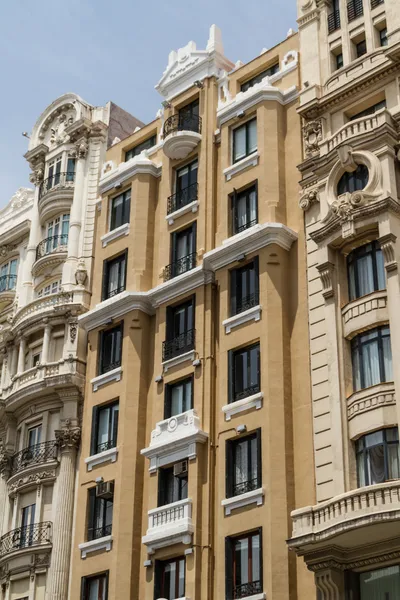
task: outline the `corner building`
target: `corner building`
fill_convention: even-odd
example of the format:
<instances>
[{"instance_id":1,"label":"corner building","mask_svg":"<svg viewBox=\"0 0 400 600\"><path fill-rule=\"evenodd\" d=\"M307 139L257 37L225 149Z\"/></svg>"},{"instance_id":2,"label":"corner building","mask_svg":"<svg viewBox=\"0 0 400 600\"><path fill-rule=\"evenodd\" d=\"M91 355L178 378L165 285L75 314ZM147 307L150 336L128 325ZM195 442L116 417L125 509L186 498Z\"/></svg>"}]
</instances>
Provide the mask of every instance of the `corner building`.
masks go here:
<instances>
[{"instance_id":1,"label":"corner building","mask_svg":"<svg viewBox=\"0 0 400 600\"><path fill-rule=\"evenodd\" d=\"M293 530L289 544L305 561L314 575L319 599L394 600L400 597L400 549L399 388L400 332L399 314L400 202L399 136L400 6L398 0L360 0L321 2L298 2L300 46L302 59L302 86L299 112L303 120L304 154L300 166L303 187L300 204L304 211L306 229L314 451L317 505L297 508L292 514Z\"/></svg>"},{"instance_id":2,"label":"corner building","mask_svg":"<svg viewBox=\"0 0 400 600\"><path fill-rule=\"evenodd\" d=\"M156 119L108 150L100 179L91 310L78 319L88 333L88 363L73 554L71 598L85 600L239 598L286 600L311 597L315 592L311 575L285 543L290 534L290 510L315 503L312 461L312 433L307 344L307 300L304 282L305 260L302 213L298 205L298 174L295 166L301 161L301 131L298 113L298 38L295 34L245 65L232 63L224 56L220 31L212 25L206 50L198 50L193 42L169 55L168 65L157 87L164 100Z\"/></svg>"}]
</instances>

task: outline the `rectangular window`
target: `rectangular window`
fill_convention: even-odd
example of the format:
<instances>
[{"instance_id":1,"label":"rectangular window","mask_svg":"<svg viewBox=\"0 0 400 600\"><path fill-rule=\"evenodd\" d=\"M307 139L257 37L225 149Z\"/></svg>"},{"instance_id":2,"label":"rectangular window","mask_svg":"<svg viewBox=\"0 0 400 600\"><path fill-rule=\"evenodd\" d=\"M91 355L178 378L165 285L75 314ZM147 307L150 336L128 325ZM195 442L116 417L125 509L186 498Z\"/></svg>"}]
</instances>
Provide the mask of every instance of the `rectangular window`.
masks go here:
<instances>
[{"instance_id":1,"label":"rectangular window","mask_svg":"<svg viewBox=\"0 0 400 600\"><path fill-rule=\"evenodd\" d=\"M174 559L165 561L156 561L155 570L155 600L162 598L166 600L174 600L185 596L185 557L179 557Z\"/></svg>"},{"instance_id":2,"label":"rectangular window","mask_svg":"<svg viewBox=\"0 0 400 600\"><path fill-rule=\"evenodd\" d=\"M234 269L230 272L231 292L231 316L238 314L251 308L259 304L259 281L258 258L256 256L253 260L242 267Z\"/></svg>"},{"instance_id":3,"label":"rectangular window","mask_svg":"<svg viewBox=\"0 0 400 600\"><path fill-rule=\"evenodd\" d=\"M21 509L21 531L20 536L17 540L17 547L22 548L30 546L34 543L34 534L36 505L32 504Z\"/></svg>"},{"instance_id":4,"label":"rectangular window","mask_svg":"<svg viewBox=\"0 0 400 600\"><path fill-rule=\"evenodd\" d=\"M197 182L198 172L198 161L196 160L187 165L176 170L175 194L174 194L168 198L168 214L177 210L189 204L197 199L198 193L198 186Z\"/></svg>"},{"instance_id":5,"label":"rectangular window","mask_svg":"<svg viewBox=\"0 0 400 600\"><path fill-rule=\"evenodd\" d=\"M110 231L111 231L127 223L129 223L130 219L130 212L131 190L128 190L123 193L111 199L110 216Z\"/></svg>"},{"instance_id":6,"label":"rectangular window","mask_svg":"<svg viewBox=\"0 0 400 600\"><path fill-rule=\"evenodd\" d=\"M356 52L356 57L358 58L366 54L367 52L366 40L364 39L359 42L355 44Z\"/></svg>"},{"instance_id":7,"label":"rectangular window","mask_svg":"<svg viewBox=\"0 0 400 600\"><path fill-rule=\"evenodd\" d=\"M151 148L155 146L156 144L156 135L151 136L151 137L132 148L125 153L125 161L127 161L136 156L140 155L143 151Z\"/></svg>"},{"instance_id":8,"label":"rectangular window","mask_svg":"<svg viewBox=\"0 0 400 600\"><path fill-rule=\"evenodd\" d=\"M400 478L399 448L398 427L380 430L363 436L356 441L357 473L358 487L362 487L382 483L389 480Z\"/></svg>"},{"instance_id":9,"label":"rectangular window","mask_svg":"<svg viewBox=\"0 0 400 600\"><path fill-rule=\"evenodd\" d=\"M81 581L81 600L108 600L108 585L109 573L108 571L104 573L86 577L83 577Z\"/></svg>"},{"instance_id":10,"label":"rectangular window","mask_svg":"<svg viewBox=\"0 0 400 600\"><path fill-rule=\"evenodd\" d=\"M76 159L71 157L68 157L67 164L66 181L69 182L73 182L75 178Z\"/></svg>"},{"instance_id":11,"label":"rectangular window","mask_svg":"<svg viewBox=\"0 0 400 600\"><path fill-rule=\"evenodd\" d=\"M28 429L28 435L27 444L28 448L31 448L41 443L42 431L42 426L41 424L34 427Z\"/></svg>"},{"instance_id":12,"label":"rectangular window","mask_svg":"<svg viewBox=\"0 0 400 600\"><path fill-rule=\"evenodd\" d=\"M374 114L378 111L384 109L382 108L386 108L386 100L383 100L379 102L362 111L359 112L351 117L350 116L350 121L357 119Z\"/></svg>"},{"instance_id":13,"label":"rectangular window","mask_svg":"<svg viewBox=\"0 0 400 600\"><path fill-rule=\"evenodd\" d=\"M255 225L258 221L258 204L257 183L239 192L235 190L231 197L232 230L232 234L234 235Z\"/></svg>"},{"instance_id":14,"label":"rectangular window","mask_svg":"<svg viewBox=\"0 0 400 600\"><path fill-rule=\"evenodd\" d=\"M279 71L279 61L270 67L245 82L241 84L241 92L245 92L256 84L261 82L265 77L271 77Z\"/></svg>"},{"instance_id":15,"label":"rectangular window","mask_svg":"<svg viewBox=\"0 0 400 600\"><path fill-rule=\"evenodd\" d=\"M121 366L122 348L123 325L121 324L109 330L100 332L100 345L99 368L99 374L102 374Z\"/></svg>"},{"instance_id":16,"label":"rectangular window","mask_svg":"<svg viewBox=\"0 0 400 600\"><path fill-rule=\"evenodd\" d=\"M168 419L172 417L192 409L193 407L193 376L187 378L174 383L168 384L166 385L165 392L164 419Z\"/></svg>"},{"instance_id":17,"label":"rectangular window","mask_svg":"<svg viewBox=\"0 0 400 600\"><path fill-rule=\"evenodd\" d=\"M347 5L348 22L350 22L363 15L363 0L348 0Z\"/></svg>"},{"instance_id":18,"label":"rectangular window","mask_svg":"<svg viewBox=\"0 0 400 600\"><path fill-rule=\"evenodd\" d=\"M262 570L262 529L253 532L236 537L230 537L226 538L226 600L234 600L262 593L263 589Z\"/></svg>"},{"instance_id":19,"label":"rectangular window","mask_svg":"<svg viewBox=\"0 0 400 600\"><path fill-rule=\"evenodd\" d=\"M233 161L234 163L257 151L257 119L253 118L242 125L234 129L232 133L233 135Z\"/></svg>"},{"instance_id":20,"label":"rectangular window","mask_svg":"<svg viewBox=\"0 0 400 600\"><path fill-rule=\"evenodd\" d=\"M351 301L378 290L382 290L386 288L386 282L383 255L378 243L375 241L358 248L352 251L347 258L348 283L349 289L349 300Z\"/></svg>"},{"instance_id":21,"label":"rectangular window","mask_svg":"<svg viewBox=\"0 0 400 600\"><path fill-rule=\"evenodd\" d=\"M260 488L262 483L261 478L261 428L254 433L247 436L232 440L226 441L226 497L229 498Z\"/></svg>"},{"instance_id":22,"label":"rectangular window","mask_svg":"<svg viewBox=\"0 0 400 600\"><path fill-rule=\"evenodd\" d=\"M380 46L383 47L387 46L388 45L387 30L387 26L379 31L379 36Z\"/></svg>"},{"instance_id":23,"label":"rectangular window","mask_svg":"<svg viewBox=\"0 0 400 600\"><path fill-rule=\"evenodd\" d=\"M105 405L93 407L92 418L92 428L91 451L91 455L97 454L106 450L116 447L117 443L118 424L119 412L119 402L117 401Z\"/></svg>"},{"instance_id":24,"label":"rectangular window","mask_svg":"<svg viewBox=\"0 0 400 600\"><path fill-rule=\"evenodd\" d=\"M163 359L164 361L175 357L194 349L195 335L194 325L195 319L195 301L194 297L188 301L172 307L167 307L166 340L163 345Z\"/></svg>"},{"instance_id":25,"label":"rectangular window","mask_svg":"<svg viewBox=\"0 0 400 600\"><path fill-rule=\"evenodd\" d=\"M340 28L341 25L340 18L339 0L333 0L332 3L332 11L328 16L328 32L329 34Z\"/></svg>"},{"instance_id":26,"label":"rectangular window","mask_svg":"<svg viewBox=\"0 0 400 600\"><path fill-rule=\"evenodd\" d=\"M258 342L257 344L236 350L230 350L228 353L228 363L229 401L230 403L247 397L260 392L260 347Z\"/></svg>"},{"instance_id":27,"label":"rectangular window","mask_svg":"<svg viewBox=\"0 0 400 600\"><path fill-rule=\"evenodd\" d=\"M179 130L199 131L199 100L197 99L192 102L179 109L178 113L179 125L178 124Z\"/></svg>"},{"instance_id":28,"label":"rectangular window","mask_svg":"<svg viewBox=\"0 0 400 600\"><path fill-rule=\"evenodd\" d=\"M103 287L102 300L105 300L114 296L125 290L126 282L127 258L127 250L124 253L114 258L104 261L103 266Z\"/></svg>"},{"instance_id":29,"label":"rectangular window","mask_svg":"<svg viewBox=\"0 0 400 600\"><path fill-rule=\"evenodd\" d=\"M171 234L171 262L164 271L164 279L167 280L182 274L192 269L196 266L196 223L193 223L191 226L183 230Z\"/></svg>"},{"instance_id":30,"label":"rectangular window","mask_svg":"<svg viewBox=\"0 0 400 600\"><path fill-rule=\"evenodd\" d=\"M336 70L340 69L342 68L344 64L343 57L343 53L341 52L335 56L336 64Z\"/></svg>"},{"instance_id":31,"label":"rectangular window","mask_svg":"<svg viewBox=\"0 0 400 600\"><path fill-rule=\"evenodd\" d=\"M0 269L0 292L11 290L14 290L16 286L18 259L14 259L2 265Z\"/></svg>"},{"instance_id":32,"label":"rectangular window","mask_svg":"<svg viewBox=\"0 0 400 600\"><path fill-rule=\"evenodd\" d=\"M70 216L68 213L62 215L47 223L47 237L45 242L45 246L42 251L44 254L48 254L58 249L63 246L67 246L68 242L69 224L70 220Z\"/></svg>"},{"instance_id":33,"label":"rectangular window","mask_svg":"<svg viewBox=\"0 0 400 600\"><path fill-rule=\"evenodd\" d=\"M99 496L97 491L99 486L105 486L104 482L88 490L88 497L89 503L88 518L87 541L95 540L112 534L113 503L113 482L107 482L110 486L111 492L104 497Z\"/></svg>"},{"instance_id":34,"label":"rectangular window","mask_svg":"<svg viewBox=\"0 0 400 600\"><path fill-rule=\"evenodd\" d=\"M355 391L369 387L384 382L393 380L392 367L392 358L390 336L390 331L389 327L379 327L358 335L351 341L353 376L353 386Z\"/></svg>"},{"instance_id":35,"label":"rectangular window","mask_svg":"<svg viewBox=\"0 0 400 600\"><path fill-rule=\"evenodd\" d=\"M385 600L398 600L400 597L400 565L395 565L380 569L362 573L359 574L360 600L380 599Z\"/></svg>"},{"instance_id":36,"label":"rectangular window","mask_svg":"<svg viewBox=\"0 0 400 600\"><path fill-rule=\"evenodd\" d=\"M183 461L170 467L159 469L158 490L158 505L159 507L186 499L188 496L188 480L187 461Z\"/></svg>"}]
</instances>

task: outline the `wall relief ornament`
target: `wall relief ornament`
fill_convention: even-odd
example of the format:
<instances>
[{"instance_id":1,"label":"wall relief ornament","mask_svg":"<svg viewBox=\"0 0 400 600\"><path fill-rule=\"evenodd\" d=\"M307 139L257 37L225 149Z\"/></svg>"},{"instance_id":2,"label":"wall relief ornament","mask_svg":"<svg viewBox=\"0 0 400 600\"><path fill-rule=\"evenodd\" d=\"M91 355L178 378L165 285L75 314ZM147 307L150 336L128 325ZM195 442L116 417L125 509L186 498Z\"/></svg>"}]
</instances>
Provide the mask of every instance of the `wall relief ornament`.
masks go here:
<instances>
[{"instance_id":1,"label":"wall relief ornament","mask_svg":"<svg viewBox=\"0 0 400 600\"><path fill-rule=\"evenodd\" d=\"M60 430L55 431L56 440L61 450L71 448L77 449L79 446L81 435L81 431L80 427L72 427L68 422L66 427Z\"/></svg>"},{"instance_id":2,"label":"wall relief ornament","mask_svg":"<svg viewBox=\"0 0 400 600\"><path fill-rule=\"evenodd\" d=\"M40 185L44 178L44 167L40 165L40 166L35 167L29 177L30 182L37 186Z\"/></svg>"},{"instance_id":3,"label":"wall relief ornament","mask_svg":"<svg viewBox=\"0 0 400 600\"><path fill-rule=\"evenodd\" d=\"M85 139L81 139L75 146L76 150L76 154L77 158L82 159L86 157L88 150L88 144L86 140Z\"/></svg>"},{"instance_id":4,"label":"wall relief ornament","mask_svg":"<svg viewBox=\"0 0 400 600\"><path fill-rule=\"evenodd\" d=\"M77 335L78 327L78 322L76 321L72 321L74 322L70 322L69 325L70 339L71 343L74 343L76 339Z\"/></svg>"},{"instance_id":5,"label":"wall relief ornament","mask_svg":"<svg viewBox=\"0 0 400 600\"><path fill-rule=\"evenodd\" d=\"M9 476L11 469L11 457L7 454L5 450L3 441L1 439L0 442L0 472L1 476L7 479Z\"/></svg>"},{"instance_id":6,"label":"wall relief ornament","mask_svg":"<svg viewBox=\"0 0 400 600\"><path fill-rule=\"evenodd\" d=\"M60 145L69 141L70 137L65 131L66 127L72 124L74 121L72 114L67 115L66 113L62 113L57 119L53 125L50 130L51 131L50 140L50 146L55 146Z\"/></svg>"},{"instance_id":7,"label":"wall relief ornament","mask_svg":"<svg viewBox=\"0 0 400 600\"><path fill-rule=\"evenodd\" d=\"M331 209L334 214L339 218L342 223L349 220L353 220L353 209L361 206L366 203L366 196L361 192L355 192L353 193L348 193L340 195L331 205Z\"/></svg>"},{"instance_id":8,"label":"wall relief ornament","mask_svg":"<svg viewBox=\"0 0 400 600\"><path fill-rule=\"evenodd\" d=\"M306 156L309 157L316 155L319 155L319 145L322 140L322 122L319 118L318 120L307 121L303 127L303 135L305 151Z\"/></svg>"},{"instance_id":9,"label":"wall relief ornament","mask_svg":"<svg viewBox=\"0 0 400 600\"><path fill-rule=\"evenodd\" d=\"M5 258L10 252L14 250L16 246L14 245L2 245L4 246L0 246L0 258Z\"/></svg>"},{"instance_id":10,"label":"wall relief ornament","mask_svg":"<svg viewBox=\"0 0 400 600\"><path fill-rule=\"evenodd\" d=\"M319 194L319 190L316 188L305 191L304 193L300 192L301 196L299 200L299 206L303 211L307 211L313 203L319 202L320 201Z\"/></svg>"},{"instance_id":11,"label":"wall relief ornament","mask_svg":"<svg viewBox=\"0 0 400 600\"><path fill-rule=\"evenodd\" d=\"M87 278L87 271L85 266L83 262L80 262L75 273L75 279L77 284L82 286L84 285Z\"/></svg>"},{"instance_id":12,"label":"wall relief ornament","mask_svg":"<svg viewBox=\"0 0 400 600\"><path fill-rule=\"evenodd\" d=\"M383 236L378 239L383 255L384 259L384 265L387 272L393 271L397 269L397 264L395 250L395 243L397 238L392 232Z\"/></svg>"}]
</instances>

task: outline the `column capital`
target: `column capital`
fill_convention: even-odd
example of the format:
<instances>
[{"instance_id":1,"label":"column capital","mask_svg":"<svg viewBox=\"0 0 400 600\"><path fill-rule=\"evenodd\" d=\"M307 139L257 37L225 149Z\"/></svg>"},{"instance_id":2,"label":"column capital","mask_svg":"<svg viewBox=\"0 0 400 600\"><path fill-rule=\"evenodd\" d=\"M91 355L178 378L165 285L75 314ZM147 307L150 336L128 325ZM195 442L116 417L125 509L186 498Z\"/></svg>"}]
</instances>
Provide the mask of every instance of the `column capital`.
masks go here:
<instances>
[{"instance_id":1,"label":"column capital","mask_svg":"<svg viewBox=\"0 0 400 600\"><path fill-rule=\"evenodd\" d=\"M1 476L5 479L8 479L11 469L11 457L6 453L3 442L4 441L0 440L0 472Z\"/></svg>"},{"instance_id":2,"label":"column capital","mask_svg":"<svg viewBox=\"0 0 400 600\"><path fill-rule=\"evenodd\" d=\"M76 449L79 447L80 440L81 436L81 427L72 427L68 424L62 429L55 431L55 437L61 451L65 450Z\"/></svg>"},{"instance_id":3,"label":"column capital","mask_svg":"<svg viewBox=\"0 0 400 600\"><path fill-rule=\"evenodd\" d=\"M86 137L82 137L76 142L75 146L76 156L78 159L82 159L86 158L88 150L89 147L88 142Z\"/></svg>"},{"instance_id":4,"label":"column capital","mask_svg":"<svg viewBox=\"0 0 400 600\"><path fill-rule=\"evenodd\" d=\"M39 186L42 182L44 178L44 163L39 163L34 166L32 166L32 171L29 177L30 182L36 186Z\"/></svg>"}]
</instances>

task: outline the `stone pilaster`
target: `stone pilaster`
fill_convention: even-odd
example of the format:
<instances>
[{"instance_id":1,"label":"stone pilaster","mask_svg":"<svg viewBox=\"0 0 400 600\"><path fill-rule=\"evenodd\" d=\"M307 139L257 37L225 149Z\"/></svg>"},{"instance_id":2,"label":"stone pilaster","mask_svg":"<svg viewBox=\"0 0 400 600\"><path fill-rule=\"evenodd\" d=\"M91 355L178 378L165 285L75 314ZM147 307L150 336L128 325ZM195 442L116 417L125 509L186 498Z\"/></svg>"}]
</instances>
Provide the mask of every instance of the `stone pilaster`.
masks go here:
<instances>
[{"instance_id":1,"label":"stone pilaster","mask_svg":"<svg viewBox=\"0 0 400 600\"><path fill-rule=\"evenodd\" d=\"M345 600L345 591L344 574L343 572L332 568L328 568L315 574L315 582L320 594L320 600Z\"/></svg>"}]
</instances>

